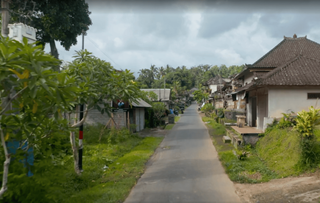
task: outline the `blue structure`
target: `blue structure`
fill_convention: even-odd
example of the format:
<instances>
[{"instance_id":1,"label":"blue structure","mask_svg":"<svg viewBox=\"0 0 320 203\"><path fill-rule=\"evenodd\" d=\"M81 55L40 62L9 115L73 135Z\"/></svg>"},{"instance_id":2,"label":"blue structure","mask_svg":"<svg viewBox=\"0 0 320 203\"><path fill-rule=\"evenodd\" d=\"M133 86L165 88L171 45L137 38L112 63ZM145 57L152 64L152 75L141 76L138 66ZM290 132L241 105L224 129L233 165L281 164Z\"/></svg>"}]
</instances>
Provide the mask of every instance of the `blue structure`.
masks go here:
<instances>
[{"instance_id":1,"label":"blue structure","mask_svg":"<svg viewBox=\"0 0 320 203\"><path fill-rule=\"evenodd\" d=\"M27 151L27 153L25 159L19 160L19 162L23 163L24 167L27 167L28 169L27 177L28 176L33 176L33 174L30 169L30 165L33 165L34 161L34 158L33 149L31 146ZM19 141L13 140L15 141L10 141L6 142L6 144L8 149L8 153L12 154L16 154L17 149L19 148L22 143L23 142ZM21 149L23 149L27 148L28 144L28 142L24 142L26 143L22 146L21 145Z\"/></svg>"}]
</instances>

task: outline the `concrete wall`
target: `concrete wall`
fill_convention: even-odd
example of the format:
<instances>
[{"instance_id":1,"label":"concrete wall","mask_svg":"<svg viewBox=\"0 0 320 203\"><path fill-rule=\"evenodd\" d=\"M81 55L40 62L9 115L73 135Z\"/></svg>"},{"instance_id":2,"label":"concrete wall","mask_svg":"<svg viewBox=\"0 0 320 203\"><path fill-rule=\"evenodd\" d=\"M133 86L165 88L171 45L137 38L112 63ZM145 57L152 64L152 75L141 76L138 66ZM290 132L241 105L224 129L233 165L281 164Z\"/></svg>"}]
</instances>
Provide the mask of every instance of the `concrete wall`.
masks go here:
<instances>
[{"instance_id":1,"label":"concrete wall","mask_svg":"<svg viewBox=\"0 0 320 203\"><path fill-rule=\"evenodd\" d=\"M236 104L235 108L238 109L243 109L243 111L246 107L246 99L244 97L245 92L240 92L242 93L238 93L236 96L236 99L238 99L234 102L236 102Z\"/></svg>"},{"instance_id":2,"label":"concrete wall","mask_svg":"<svg viewBox=\"0 0 320 203\"><path fill-rule=\"evenodd\" d=\"M222 108L223 108L223 101L216 101L215 104L215 109Z\"/></svg>"},{"instance_id":3,"label":"concrete wall","mask_svg":"<svg viewBox=\"0 0 320 203\"><path fill-rule=\"evenodd\" d=\"M232 120L235 120L236 122L237 118L236 115L245 115L245 112L243 111L229 110L227 111L225 111L225 118Z\"/></svg>"},{"instance_id":4,"label":"concrete wall","mask_svg":"<svg viewBox=\"0 0 320 203\"><path fill-rule=\"evenodd\" d=\"M98 110L94 109L92 110L90 110L87 116L87 118L85 122L85 124L94 125L101 124L106 125L106 124L109 120L110 118L107 113L101 114Z\"/></svg>"},{"instance_id":5,"label":"concrete wall","mask_svg":"<svg viewBox=\"0 0 320 203\"><path fill-rule=\"evenodd\" d=\"M230 110L235 109L235 104L233 100L231 99L225 101L227 101L227 106L228 104L227 109Z\"/></svg>"},{"instance_id":6,"label":"concrete wall","mask_svg":"<svg viewBox=\"0 0 320 203\"><path fill-rule=\"evenodd\" d=\"M122 110L118 110L118 111L113 113L113 117L116 123L119 128L123 128L126 127L126 112Z\"/></svg>"},{"instance_id":7,"label":"concrete wall","mask_svg":"<svg viewBox=\"0 0 320 203\"><path fill-rule=\"evenodd\" d=\"M101 114L98 110L94 109L92 110L90 110L87 116L87 118L84 124L95 125L99 124L106 125L110 118L107 113ZM126 112L122 110L120 110L116 112L113 112L113 117L117 125L117 126L121 128L126 127Z\"/></svg>"},{"instance_id":8,"label":"concrete wall","mask_svg":"<svg viewBox=\"0 0 320 203\"><path fill-rule=\"evenodd\" d=\"M316 89L286 89L282 88L284 89L269 89L268 92L268 117L278 118L283 116L282 113L290 113L291 111L296 112L303 110L307 110L311 106L315 106L317 101L316 99L307 99L307 93L318 93L320 92L320 88ZM320 102L318 102L318 107L320 106Z\"/></svg>"},{"instance_id":9,"label":"concrete wall","mask_svg":"<svg viewBox=\"0 0 320 203\"><path fill-rule=\"evenodd\" d=\"M217 85L209 85L209 89L211 89L211 94L215 92L216 90L217 92Z\"/></svg>"}]
</instances>

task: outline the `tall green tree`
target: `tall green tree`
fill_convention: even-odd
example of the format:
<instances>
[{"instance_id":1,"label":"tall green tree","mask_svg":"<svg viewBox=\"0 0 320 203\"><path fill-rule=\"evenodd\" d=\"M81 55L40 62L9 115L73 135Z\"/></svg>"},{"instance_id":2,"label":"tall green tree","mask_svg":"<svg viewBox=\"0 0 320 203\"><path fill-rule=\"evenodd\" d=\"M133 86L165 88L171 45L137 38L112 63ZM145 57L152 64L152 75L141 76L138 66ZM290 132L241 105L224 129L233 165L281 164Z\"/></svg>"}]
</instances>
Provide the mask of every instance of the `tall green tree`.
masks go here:
<instances>
[{"instance_id":1,"label":"tall green tree","mask_svg":"<svg viewBox=\"0 0 320 203\"><path fill-rule=\"evenodd\" d=\"M81 35L83 31L87 31L92 23L90 17L89 18L90 13L88 5L84 0L40 0L24 1L23 3L19 0L12 0L10 7L13 11L11 15L13 16L12 20L16 21L23 16L27 16L25 20L29 20L31 25L37 29L37 40L44 45L46 43L50 43L51 53L57 59L59 55L54 41L59 41L62 46L67 50L69 50L71 46L77 44L77 36Z\"/></svg>"},{"instance_id":2,"label":"tall green tree","mask_svg":"<svg viewBox=\"0 0 320 203\"><path fill-rule=\"evenodd\" d=\"M4 156L2 187L0 191L0 197L8 190L7 186L9 174L9 167L13 158L14 166L10 170L10 177L18 182L11 184L12 189L26 173L23 163L19 162L27 154L26 149L33 147L34 151L34 156L43 159L46 157L55 157L56 150L61 149L58 145L54 150L50 145L56 139L61 140L61 137L66 135L68 128L66 120L61 119L61 113L73 107L72 99L76 96L79 91L78 87L74 85L75 79L63 73L54 72L53 68L60 62L51 55L45 54L41 46L34 46L34 44L28 44L25 38L23 43L7 38L5 39L1 38L0 43L0 60L1 64L0 71L0 98L4 98L0 102L0 130L1 142L4 153L0 153ZM15 140L21 141L16 153L14 154L8 150L6 142ZM27 147L23 147L26 143Z\"/></svg>"}]
</instances>

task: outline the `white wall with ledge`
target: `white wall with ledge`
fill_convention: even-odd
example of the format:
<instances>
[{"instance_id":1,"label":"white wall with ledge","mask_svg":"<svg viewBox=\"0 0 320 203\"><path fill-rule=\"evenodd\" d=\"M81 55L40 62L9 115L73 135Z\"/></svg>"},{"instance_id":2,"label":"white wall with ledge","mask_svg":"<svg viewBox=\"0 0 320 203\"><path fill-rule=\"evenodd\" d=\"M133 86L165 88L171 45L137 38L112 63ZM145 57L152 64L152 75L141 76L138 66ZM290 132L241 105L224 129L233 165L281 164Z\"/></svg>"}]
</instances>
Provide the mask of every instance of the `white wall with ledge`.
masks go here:
<instances>
[{"instance_id":1,"label":"white wall with ledge","mask_svg":"<svg viewBox=\"0 0 320 203\"><path fill-rule=\"evenodd\" d=\"M15 23L13 24L9 24L8 26L9 30L9 34L8 37L12 39L16 40L20 42L22 42L24 37L28 39L28 43L32 43L36 42L36 32L38 30L34 28L29 26L22 23Z\"/></svg>"},{"instance_id":2,"label":"white wall with ledge","mask_svg":"<svg viewBox=\"0 0 320 203\"><path fill-rule=\"evenodd\" d=\"M308 110L310 106L314 106L315 108L317 101L317 99L308 99L308 93L320 93L320 87L316 89L315 88L297 89L269 89L268 92L268 117L277 118L283 117L282 113L291 113L291 111L295 112L296 113L302 110ZM318 109L320 106L320 101L318 101L318 105L317 103Z\"/></svg>"}]
</instances>

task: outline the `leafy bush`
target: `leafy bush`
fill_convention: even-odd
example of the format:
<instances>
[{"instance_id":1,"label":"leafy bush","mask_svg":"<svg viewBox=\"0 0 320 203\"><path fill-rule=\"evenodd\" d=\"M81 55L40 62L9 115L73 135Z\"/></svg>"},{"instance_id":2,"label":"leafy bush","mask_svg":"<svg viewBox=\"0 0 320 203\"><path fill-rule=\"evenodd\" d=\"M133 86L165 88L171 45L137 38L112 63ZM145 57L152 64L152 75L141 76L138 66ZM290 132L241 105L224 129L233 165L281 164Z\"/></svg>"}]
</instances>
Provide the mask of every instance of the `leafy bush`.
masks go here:
<instances>
[{"instance_id":1,"label":"leafy bush","mask_svg":"<svg viewBox=\"0 0 320 203\"><path fill-rule=\"evenodd\" d=\"M315 125L319 124L320 115L319 113L320 109L314 109L313 105L309 108L309 112L302 110L302 111L298 113L296 121L297 122L296 125L295 129L300 133L302 137L310 137L310 138L314 136L313 132L315 127Z\"/></svg>"},{"instance_id":2,"label":"leafy bush","mask_svg":"<svg viewBox=\"0 0 320 203\"><path fill-rule=\"evenodd\" d=\"M288 114L283 113L282 112L283 116L280 120L278 124L278 126L281 130L282 129L289 127L293 127L296 123L295 118L291 115L295 112L293 112Z\"/></svg>"},{"instance_id":3,"label":"leafy bush","mask_svg":"<svg viewBox=\"0 0 320 203\"><path fill-rule=\"evenodd\" d=\"M201 112L202 111L205 113L209 113L213 112L214 108L215 109L213 105L209 103L207 103L201 108Z\"/></svg>"},{"instance_id":4,"label":"leafy bush","mask_svg":"<svg viewBox=\"0 0 320 203\"><path fill-rule=\"evenodd\" d=\"M320 116L319 111L320 109L316 109L312 106L311 105L308 112L304 110L298 113L296 121L296 124L295 129L299 132L301 140L300 144L302 151L302 160L301 158L302 163L309 167L313 166L316 162L318 158L316 153L315 152L315 142L316 140L314 134L315 126L319 124L320 122Z\"/></svg>"},{"instance_id":5,"label":"leafy bush","mask_svg":"<svg viewBox=\"0 0 320 203\"><path fill-rule=\"evenodd\" d=\"M224 109L223 108L219 108L218 110L217 108L217 116L220 118L224 118Z\"/></svg>"}]
</instances>

